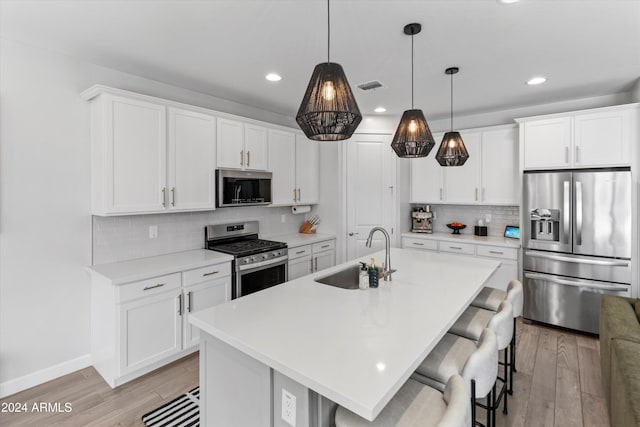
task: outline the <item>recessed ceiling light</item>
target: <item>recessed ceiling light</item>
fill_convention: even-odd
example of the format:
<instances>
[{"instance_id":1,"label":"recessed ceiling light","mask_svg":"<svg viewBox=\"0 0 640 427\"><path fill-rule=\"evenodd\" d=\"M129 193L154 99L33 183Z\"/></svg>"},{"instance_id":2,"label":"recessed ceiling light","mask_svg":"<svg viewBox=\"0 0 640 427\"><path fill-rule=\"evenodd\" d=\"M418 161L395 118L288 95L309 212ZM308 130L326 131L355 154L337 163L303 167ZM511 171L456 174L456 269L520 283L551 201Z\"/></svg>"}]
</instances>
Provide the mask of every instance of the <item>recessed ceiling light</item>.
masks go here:
<instances>
[{"instance_id":1,"label":"recessed ceiling light","mask_svg":"<svg viewBox=\"0 0 640 427\"><path fill-rule=\"evenodd\" d=\"M386 112L386 108L382 107L378 107L373 110L377 113L382 113Z\"/></svg>"},{"instance_id":2,"label":"recessed ceiling light","mask_svg":"<svg viewBox=\"0 0 640 427\"><path fill-rule=\"evenodd\" d=\"M281 80L283 78L279 75L274 73L269 73L271 74L268 74L264 77L269 81L276 82Z\"/></svg>"},{"instance_id":3,"label":"recessed ceiling light","mask_svg":"<svg viewBox=\"0 0 640 427\"><path fill-rule=\"evenodd\" d=\"M527 81L527 84L530 85L537 85L543 83L547 81L547 79L546 77L538 76L539 77L534 77Z\"/></svg>"},{"instance_id":4,"label":"recessed ceiling light","mask_svg":"<svg viewBox=\"0 0 640 427\"><path fill-rule=\"evenodd\" d=\"M497 3L506 4L511 4L519 2L521 0L496 0L499 2Z\"/></svg>"}]
</instances>

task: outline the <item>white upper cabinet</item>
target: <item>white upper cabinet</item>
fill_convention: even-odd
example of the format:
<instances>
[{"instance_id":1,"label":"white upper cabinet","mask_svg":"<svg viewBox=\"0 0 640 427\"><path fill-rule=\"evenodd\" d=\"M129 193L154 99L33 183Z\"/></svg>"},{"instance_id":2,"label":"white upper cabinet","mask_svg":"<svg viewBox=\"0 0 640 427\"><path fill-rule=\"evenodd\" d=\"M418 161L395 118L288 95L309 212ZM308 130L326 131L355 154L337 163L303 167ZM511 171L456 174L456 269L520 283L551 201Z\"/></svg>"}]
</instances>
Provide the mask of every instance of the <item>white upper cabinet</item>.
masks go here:
<instances>
[{"instance_id":1,"label":"white upper cabinet","mask_svg":"<svg viewBox=\"0 0 640 427\"><path fill-rule=\"evenodd\" d=\"M444 199L447 203L466 204L480 203L480 187L481 143L482 133L475 131L473 132L461 132L462 139L469 154L469 157L463 166L447 167L443 167L443 177Z\"/></svg>"},{"instance_id":2,"label":"white upper cabinet","mask_svg":"<svg viewBox=\"0 0 640 427\"><path fill-rule=\"evenodd\" d=\"M270 129L269 132L269 163L272 173L272 205L291 205L295 203L297 197L295 177L296 145L296 135L292 132Z\"/></svg>"},{"instance_id":3,"label":"white upper cabinet","mask_svg":"<svg viewBox=\"0 0 640 427\"><path fill-rule=\"evenodd\" d=\"M92 213L99 215L110 214L147 212L164 210L166 205L166 108L160 105L135 99L106 94L93 98L92 107Z\"/></svg>"},{"instance_id":4,"label":"white upper cabinet","mask_svg":"<svg viewBox=\"0 0 640 427\"><path fill-rule=\"evenodd\" d=\"M482 179L481 203L495 205L518 205L520 198L520 186L518 162L518 137L517 130L513 125L507 128L485 131L482 135L481 171Z\"/></svg>"},{"instance_id":5,"label":"white upper cabinet","mask_svg":"<svg viewBox=\"0 0 640 427\"><path fill-rule=\"evenodd\" d=\"M522 163L523 169L584 168L596 167L629 166L632 158L631 146L637 126L638 104L621 105L585 111L565 113L551 116L525 118L516 120L520 123L521 148L523 152Z\"/></svg>"},{"instance_id":6,"label":"white upper cabinet","mask_svg":"<svg viewBox=\"0 0 640 427\"><path fill-rule=\"evenodd\" d=\"M168 153L168 209L186 210L205 209L215 209L216 124L216 117L182 109L168 108Z\"/></svg>"},{"instance_id":7,"label":"white upper cabinet","mask_svg":"<svg viewBox=\"0 0 640 427\"><path fill-rule=\"evenodd\" d=\"M217 166L220 168L227 168L247 170L268 170L268 154L267 129L264 127L224 118L218 118L217 139Z\"/></svg>"},{"instance_id":8,"label":"white upper cabinet","mask_svg":"<svg viewBox=\"0 0 640 427\"><path fill-rule=\"evenodd\" d=\"M441 202L443 198L442 177L442 168L435 159L435 155L444 134L434 134L435 146L427 157L411 159L411 192L410 203L434 203Z\"/></svg>"},{"instance_id":9,"label":"white upper cabinet","mask_svg":"<svg viewBox=\"0 0 640 427\"><path fill-rule=\"evenodd\" d=\"M318 203L319 197L319 170L320 166L319 155L319 146L318 142L310 140L303 135L296 135L296 149L295 160L296 170L296 184L297 188L296 201L301 204L311 204Z\"/></svg>"}]
</instances>

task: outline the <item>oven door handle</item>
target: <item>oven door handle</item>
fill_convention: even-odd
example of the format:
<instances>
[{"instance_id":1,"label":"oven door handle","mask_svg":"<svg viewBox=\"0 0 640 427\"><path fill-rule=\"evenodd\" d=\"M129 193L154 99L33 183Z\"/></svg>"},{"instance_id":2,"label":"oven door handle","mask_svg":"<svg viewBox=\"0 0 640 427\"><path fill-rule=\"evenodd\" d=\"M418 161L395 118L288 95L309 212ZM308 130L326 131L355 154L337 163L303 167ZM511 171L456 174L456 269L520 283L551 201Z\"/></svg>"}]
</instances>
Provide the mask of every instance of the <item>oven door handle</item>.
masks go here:
<instances>
[{"instance_id":1,"label":"oven door handle","mask_svg":"<svg viewBox=\"0 0 640 427\"><path fill-rule=\"evenodd\" d=\"M615 286L599 284L602 282L591 283L580 281L567 280L555 277L542 274L534 273L525 273L524 276L530 279L546 281L552 283L583 288L596 290L600 290L624 292L630 290L630 287L622 285L620 286Z\"/></svg>"},{"instance_id":2,"label":"oven door handle","mask_svg":"<svg viewBox=\"0 0 640 427\"><path fill-rule=\"evenodd\" d=\"M244 274L263 269L267 267L277 266L288 263L288 256L286 255L281 257L275 258L257 263L246 265L239 266L237 269L238 272Z\"/></svg>"}]
</instances>

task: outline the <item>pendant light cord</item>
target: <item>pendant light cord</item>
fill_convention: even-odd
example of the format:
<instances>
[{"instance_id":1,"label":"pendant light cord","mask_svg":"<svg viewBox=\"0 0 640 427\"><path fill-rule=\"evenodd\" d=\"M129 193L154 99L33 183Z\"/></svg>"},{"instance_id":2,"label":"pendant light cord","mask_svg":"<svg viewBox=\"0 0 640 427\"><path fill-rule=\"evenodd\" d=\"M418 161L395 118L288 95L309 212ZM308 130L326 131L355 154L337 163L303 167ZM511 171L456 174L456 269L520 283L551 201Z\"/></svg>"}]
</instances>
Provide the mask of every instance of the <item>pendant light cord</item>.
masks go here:
<instances>
[{"instance_id":1,"label":"pendant light cord","mask_svg":"<svg viewBox=\"0 0 640 427\"><path fill-rule=\"evenodd\" d=\"M327 63L331 62L330 61L330 0L327 0L327 19L328 23L327 42L327 59L328 57Z\"/></svg>"},{"instance_id":2,"label":"pendant light cord","mask_svg":"<svg viewBox=\"0 0 640 427\"><path fill-rule=\"evenodd\" d=\"M414 108L414 31L412 28L411 43L411 88L412 86L411 93L411 105L413 110Z\"/></svg>"},{"instance_id":3,"label":"pendant light cord","mask_svg":"<svg viewBox=\"0 0 640 427\"><path fill-rule=\"evenodd\" d=\"M450 106L450 118L451 132L453 132L453 73L450 74L451 78L450 91L451 92L450 99L451 99Z\"/></svg>"}]
</instances>

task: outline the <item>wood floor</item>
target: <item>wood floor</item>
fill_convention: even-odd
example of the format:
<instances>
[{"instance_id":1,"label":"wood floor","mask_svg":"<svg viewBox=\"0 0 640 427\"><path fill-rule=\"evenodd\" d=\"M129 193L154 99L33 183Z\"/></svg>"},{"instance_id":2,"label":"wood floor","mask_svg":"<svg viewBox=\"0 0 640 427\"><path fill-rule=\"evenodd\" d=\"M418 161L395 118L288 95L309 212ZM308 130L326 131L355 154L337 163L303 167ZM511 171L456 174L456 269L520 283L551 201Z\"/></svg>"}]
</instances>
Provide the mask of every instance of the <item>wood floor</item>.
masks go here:
<instances>
[{"instance_id":1,"label":"wood floor","mask_svg":"<svg viewBox=\"0 0 640 427\"><path fill-rule=\"evenodd\" d=\"M546 426L569 427L578 426L608 427L609 423L600 374L599 345L597 338L537 325L527 325L519 321L517 339L517 370L514 386L514 395L509 398L509 415L504 415L500 412L497 418L497 426L520 426L525 427ZM72 412L55 414L45 413L12 414L0 413L0 423L3 427L14 426L142 426L141 416L149 411L198 385L198 354L187 357L159 370L112 390L93 368L87 368L6 398L0 402L26 402L30 408L34 402L61 402L63 407L66 401L72 404Z\"/></svg>"}]
</instances>

